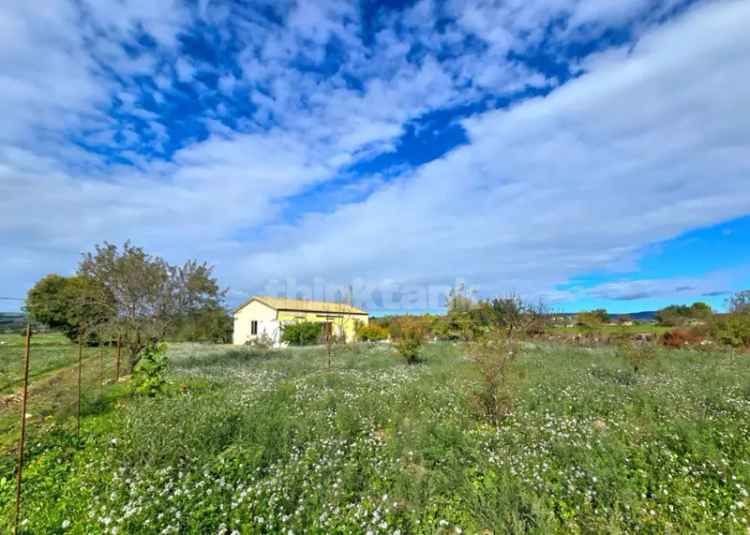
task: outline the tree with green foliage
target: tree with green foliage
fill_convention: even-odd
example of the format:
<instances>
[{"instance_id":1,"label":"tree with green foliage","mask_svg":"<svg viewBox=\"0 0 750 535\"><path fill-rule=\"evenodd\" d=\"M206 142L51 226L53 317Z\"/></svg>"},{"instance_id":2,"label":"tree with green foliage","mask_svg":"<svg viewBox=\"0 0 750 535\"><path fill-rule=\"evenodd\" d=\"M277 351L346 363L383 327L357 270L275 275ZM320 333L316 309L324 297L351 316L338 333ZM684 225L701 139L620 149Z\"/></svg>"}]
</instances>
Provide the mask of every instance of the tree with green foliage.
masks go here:
<instances>
[{"instance_id":1,"label":"tree with green foliage","mask_svg":"<svg viewBox=\"0 0 750 535\"><path fill-rule=\"evenodd\" d=\"M727 300L728 314L717 315L711 323L709 329L711 337L721 344L737 348L750 347L750 290L744 290L733 295Z\"/></svg>"},{"instance_id":2,"label":"tree with green foliage","mask_svg":"<svg viewBox=\"0 0 750 535\"><path fill-rule=\"evenodd\" d=\"M281 341L296 346L303 346L312 345L321 342L322 329L324 324L319 322L303 322L297 322L289 323L283 326L281 334Z\"/></svg>"},{"instance_id":3,"label":"tree with green foliage","mask_svg":"<svg viewBox=\"0 0 750 535\"><path fill-rule=\"evenodd\" d=\"M231 342L233 329L233 318L223 307L210 307L193 312L188 315L178 319L174 328L174 332L169 334L170 338L179 341L188 341L192 342L201 341L206 341L216 343L227 343Z\"/></svg>"},{"instance_id":4,"label":"tree with green foliage","mask_svg":"<svg viewBox=\"0 0 750 535\"><path fill-rule=\"evenodd\" d=\"M42 278L29 290L26 300L26 308L32 320L62 331L70 340L76 340L82 333L86 338L87 343L97 343L97 327L108 322L115 316L115 306L113 294L95 280L79 276L66 277L55 274L51 274Z\"/></svg>"},{"instance_id":5,"label":"tree with green foliage","mask_svg":"<svg viewBox=\"0 0 750 535\"><path fill-rule=\"evenodd\" d=\"M433 336L441 340L462 341L468 341L474 339L479 333L481 329L481 325L474 320L471 313L463 312L452 312L446 316L437 318L430 324L430 331Z\"/></svg>"},{"instance_id":6,"label":"tree with green foliage","mask_svg":"<svg viewBox=\"0 0 750 535\"><path fill-rule=\"evenodd\" d=\"M490 328L503 330L509 339L519 336L538 334L544 330L547 318L545 305L541 302L535 304L522 300L519 296L512 294L506 297L481 301L472 313L472 317L476 323Z\"/></svg>"},{"instance_id":7,"label":"tree with green foliage","mask_svg":"<svg viewBox=\"0 0 750 535\"><path fill-rule=\"evenodd\" d=\"M609 313L604 309L596 309L589 311L581 312L576 315L576 321L579 326L593 328L601 326L609 321Z\"/></svg>"},{"instance_id":8,"label":"tree with green foliage","mask_svg":"<svg viewBox=\"0 0 750 535\"><path fill-rule=\"evenodd\" d=\"M114 314L106 326L122 335L124 347L128 350L131 367L136 365L143 350L150 344L164 339L182 318L190 317L203 311L219 309L227 290L221 290L213 274L213 267L190 259L181 266L172 266L162 258L148 254L142 249L127 242L121 247L106 242L102 245L97 245L94 252L85 254L79 266L78 275L100 290L98 294L100 301L105 301L105 296L112 296L114 304Z\"/></svg>"},{"instance_id":9,"label":"tree with green foliage","mask_svg":"<svg viewBox=\"0 0 750 535\"><path fill-rule=\"evenodd\" d=\"M451 289L447 298L447 302L448 314L457 313L468 313L477 305L464 284L459 284L459 285Z\"/></svg>"},{"instance_id":10,"label":"tree with green foliage","mask_svg":"<svg viewBox=\"0 0 750 535\"><path fill-rule=\"evenodd\" d=\"M713 315L713 311L711 307L707 304L703 302L696 302L691 305L689 314L691 318L696 319L702 319L706 320L711 318Z\"/></svg>"},{"instance_id":11,"label":"tree with green foliage","mask_svg":"<svg viewBox=\"0 0 750 535\"><path fill-rule=\"evenodd\" d=\"M710 334L713 339L721 344L737 348L750 347L750 313L730 313L716 318L710 326Z\"/></svg>"},{"instance_id":12,"label":"tree with green foliage","mask_svg":"<svg viewBox=\"0 0 750 535\"><path fill-rule=\"evenodd\" d=\"M710 306L702 302L696 302L689 306L685 305L671 305L657 312L656 315L657 322L662 325L674 327L684 325L692 320L698 320L705 321L710 319L713 315L713 311Z\"/></svg>"}]
</instances>

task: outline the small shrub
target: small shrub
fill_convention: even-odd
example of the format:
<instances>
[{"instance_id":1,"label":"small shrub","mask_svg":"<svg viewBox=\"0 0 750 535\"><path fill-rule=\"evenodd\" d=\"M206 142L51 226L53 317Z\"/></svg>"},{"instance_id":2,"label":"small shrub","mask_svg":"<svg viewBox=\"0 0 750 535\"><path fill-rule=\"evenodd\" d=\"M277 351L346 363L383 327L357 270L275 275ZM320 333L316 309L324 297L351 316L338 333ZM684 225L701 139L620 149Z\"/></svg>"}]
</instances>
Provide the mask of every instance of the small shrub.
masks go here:
<instances>
[{"instance_id":1,"label":"small shrub","mask_svg":"<svg viewBox=\"0 0 750 535\"><path fill-rule=\"evenodd\" d=\"M366 342L373 342L387 339L389 335L389 331L385 327L375 324L366 325L362 324L358 325L356 333L359 340Z\"/></svg>"},{"instance_id":2,"label":"small shrub","mask_svg":"<svg viewBox=\"0 0 750 535\"><path fill-rule=\"evenodd\" d=\"M168 367L168 359L166 353L166 344L162 343L148 345L141 355L141 357L134 370L133 377L133 386L136 393L153 397L162 392L167 383L166 378Z\"/></svg>"},{"instance_id":3,"label":"small shrub","mask_svg":"<svg viewBox=\"0 0 750 535\"><path fill-rule=\"evenodd\" d=\"M516 376L513 364L518 354L518 346L507 336L497 331L493 331L468 345L469 355L479 372L480 376L480 381L475 394L475 399L478 410L482 417L495 426L511 412L513 397L512 393L513 381Z\"/></svg>"},{"instance_id":4,"label":"small shrub","mask_svg":"<svg viewBox=\"0 0 750 535\"><path fill-rule=\"evenodd\" d=\"M281 336L281 341L298 346L303 346L316 344L320 340L322 323L308 322L297 322L288 324L284 326Z\"/></svg>"},{"instance_id":5,"label":"small shrub","mask_svg":"<svg viewBox=\"0 0 750 535\"><path fill-rule=\"evenodd\" d=\"M395 341L394 346L400 355L405 359L408 364L414 364L419 362L419 356L420 350L423 344L425 334L422 325L416 322L407 321L399 322L399 336Z\"/></svg>"},{"instance_id":6,"label":"small shrub","mask_svg":"<svg viewBox=\"0 0 750 535\"><path fill-rule=\"evenodd\" d=\"M712 322L710 329L711 337L717 342L721 344L737 348L750 347L750 312L733 313L718 317Z\"/></svg>"},{"instance_id":7,"label":"small shrub","mask_svg":"<svg viewBox=\"0 0 750 535\"><path fill-rule=\"evenodd\" d=\"M646 363L655 359L657 355L656 346L650 343L642 343L630 341L623 341L618 347L617 353L623 358L633 367L633 373L638 374Z\"/></svg>"},{"instance_id":8,"label":"small shrub","mask_svg":"<svg viewBox=\"0 0 750 535\"><path fill-rule=\"evenodd\" d=\"M661 342L663 346L671 348L680 348L692 345L697 345L704 339L691 330L681 329L674 329L663 334L661 338Z\"/></svg>"}]
</instances>

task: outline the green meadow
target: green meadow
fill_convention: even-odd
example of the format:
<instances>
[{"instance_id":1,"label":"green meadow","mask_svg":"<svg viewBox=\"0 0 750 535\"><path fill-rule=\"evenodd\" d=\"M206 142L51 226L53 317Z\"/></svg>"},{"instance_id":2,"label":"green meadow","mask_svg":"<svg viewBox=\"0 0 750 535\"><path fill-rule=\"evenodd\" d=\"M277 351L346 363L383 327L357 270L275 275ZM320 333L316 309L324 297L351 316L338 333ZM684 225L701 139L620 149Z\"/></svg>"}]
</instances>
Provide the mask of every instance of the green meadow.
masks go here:
<instances>
[{"instance_id":1,"label":"green meadow","mask_svg":"<svg viewBox=\"0 0 750 535\"><path fill-rule=\"evenodd\" d=\"M22 533L221 533L403 533L748 533L750 497L750 369L747 354L662 349L636 373L612 349L526 343L516 365L512 412L496 426L490 425L476 411L475 395L480 379L462 344L436 343L423 347L421 364L407 366L386 343L336 348L331 369L324 348L261 350L194 344L170 344L167 393L151 398L132 395L127 384L97 384L96 352L92 353L82 404L81 441L76 438L69 357L46 355L34 370L41 374L60 364L62 379L35 391L31 399L30 438L24 475ZM0 458L0 532L12 530L16 427L8 424L3 431ZM11 403L0 407L0 417L10 421L19 407ZM32 413L37 405L54 408L45 418ZM69 393L54 403L47 399L60 389Z\"/></svg>"}]
</instances>

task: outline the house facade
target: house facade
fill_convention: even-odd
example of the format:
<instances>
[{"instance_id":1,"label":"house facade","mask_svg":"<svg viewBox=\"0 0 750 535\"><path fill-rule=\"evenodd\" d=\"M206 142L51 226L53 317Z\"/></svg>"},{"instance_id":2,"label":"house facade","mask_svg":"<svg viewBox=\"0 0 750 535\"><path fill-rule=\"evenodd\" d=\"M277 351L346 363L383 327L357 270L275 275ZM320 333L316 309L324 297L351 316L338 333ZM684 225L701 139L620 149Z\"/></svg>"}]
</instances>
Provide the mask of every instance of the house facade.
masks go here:
<instances>
[{"instance_id":1,"label":"house facade","mask_svg":"<svg viewBox=\"0 0 750 535\"><path fill-rule=\"evenodd\" d=\"M263 296L255 296L234 310L234 320L233 343L239 345L265 340L277 346L280 342L281 334L285 325L298 322L306 322L325 323L335 336L344 336L348 342L355 340L357 324L367 325L369 318L367 312L347 304Z\"/></svg>"}]
</instances>

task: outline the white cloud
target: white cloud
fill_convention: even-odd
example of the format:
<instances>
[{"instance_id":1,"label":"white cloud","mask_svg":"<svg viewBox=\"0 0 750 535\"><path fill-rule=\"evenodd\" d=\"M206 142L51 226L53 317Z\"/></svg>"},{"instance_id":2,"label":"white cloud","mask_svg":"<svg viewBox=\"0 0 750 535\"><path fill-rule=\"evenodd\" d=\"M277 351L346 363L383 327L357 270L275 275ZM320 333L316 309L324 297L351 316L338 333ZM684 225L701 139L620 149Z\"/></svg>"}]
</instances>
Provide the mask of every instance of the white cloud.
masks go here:
<instances>
[{"instance_id":1,"label":"white cloud","mask_svg":"<svg viewBox=\"0 0 750 535\"><path fill-rule=\"evenodd\" d=\"M631 19L644 8L639 0L605 13L568 0L453 6L465 16L441 33L423 21L437 6L423 1L404 14L402 29L386 17L371 49L362 42L359 15L345 4L299 3L282 25L238 9L201 4L198 15L211 24L231 24L242 39L238 73L218 72L220 92L236 96L247 92L257 110L252 120L241 117L236 131L217 120L232 114L223 103L200 119L211 128L207 140L189 142L168 161L138 153L139 142L161 151L173 135L165 119L143 103L149 95L166 106L175 90L172 63L178 79L190 81L199 65L180 48L179 38L194 16L186 8L147 2L87 4L83 13L67 1L54 4L55 16L43 21L20 3L0 10L0 47L0 107L8 126L0 134L0 234L8 271L0 288L17 296L47 270L68 271L81 251L102 240L132 240L173 259L198 256L217 263L225 282L239 288L258 288L265 278L283 276L450 282L460 275L489 288L545 292L569 275L612 264L653 241L750 211L746 134L750 119L736 110L747 109L750 42L744 30L750 18L746 2L712 3L677 21L647 32L630 56L623 49L579 64L585 74L546 96L472 118L463 123L471 143L392 182L362 176L363 186L310 203L317 208L330 201L323 212L310 214L288 200L338 177L344 166L394 149L407 123L428 112L474 101L488 91L501 96L526 87L555 84L527 66L508 60L503 53L535 38L552 13L568 12L575 20L608 24ZM343 43L341 63L328 74L295 68L295 60L320 62L332 37ZM132 159L138 167L115 165L69 141L83 132L95 146ZM135 129L108 116L114 102L119 112L144 121L147 128ZM489 42L487 49L463 47L467 30ZM141 47L135 39L141 30L156 40L155 48ZM157 91L134 79L150 75ZM421 54L412 55L414 42L422 46ZM104 36L91 42L94 29ZM231 38L222 26L220 39Z\"/></svg>"},{"instance_id":2,"label":"white cloud","mask_svg":"<svg viewBox=\"0 0 750 535\"><path fill-rule=\"evenodd\" d=\"M175 64L175 69L179 80L184 83L187 83L193 80L193 78L197 70L189 61L183 58L179 58Z\"/></svg>"},{"instance_id":3,"label":"white cloud","mask_svg":"<svg viewBox=\"0 0 750 535\"><path fill-rule=\"evenodd\" d=\"M325 217L312 217L278 241L279 249L247 257L244 270L269 277L284 270L308 277L324 274L344 278L350 273L375 278L426 279L448 281L459 275L478 282L489 290L516 289L527 292L543 292L570 275L610 265L651 242L667 239L687 230L750 213L750 165L747 160L750 117L735 111L750 107L750 96L745 89L750 71L750 39L745 29L750 16L748 3L732 2L707 6L645 36L629 57L600 62L591 71L542 98L530 100L505 111L487 112L464 123L472 142L372 195L366 202L347 206ZM686 41L695 45L685 50Z\"/></svg>"},{"instance_id":4,"label":"white cloud","mask_svg":"<svg viewBox=\"0 0 750 535\"><path fill-rule=\"evenodd\" d=\"M572 297L584 296L592 298L621 301L629 301L645 299L676 298L683 300L699 300L703 298L729 295L738 282L743 283L748 271L747 267L733 270L723 270L707 273L700 277L675 277L655 279L617 280L612 282L604 283L587 288L571 288L570 293Z\"/></svg>"}]
</instances>

